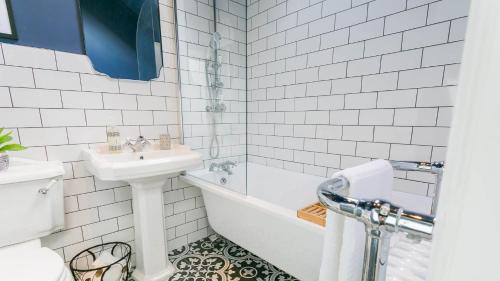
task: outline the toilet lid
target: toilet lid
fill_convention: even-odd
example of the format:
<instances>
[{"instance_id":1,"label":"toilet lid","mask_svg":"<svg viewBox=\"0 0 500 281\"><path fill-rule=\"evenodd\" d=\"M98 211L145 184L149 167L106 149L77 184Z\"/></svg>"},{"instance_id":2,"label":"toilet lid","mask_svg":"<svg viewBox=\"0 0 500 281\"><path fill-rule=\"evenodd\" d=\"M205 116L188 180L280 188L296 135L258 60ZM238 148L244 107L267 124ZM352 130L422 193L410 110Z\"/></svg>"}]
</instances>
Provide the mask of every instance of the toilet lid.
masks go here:
<instances>
[{"instance_id":1,"label":"toilet lid","mask_svg":"<svg viewBox=\"0 0 500 281\"><path fill-rule=\"evenodd\" d=\"M65 270L64 263L61 257L53 251L47 248L40 248L36 249L31 249L28 251L9 251L9 253L0 253L0 280L33 281L37 280L52 281L60 281Z\"/></svg>"}]
</instances>

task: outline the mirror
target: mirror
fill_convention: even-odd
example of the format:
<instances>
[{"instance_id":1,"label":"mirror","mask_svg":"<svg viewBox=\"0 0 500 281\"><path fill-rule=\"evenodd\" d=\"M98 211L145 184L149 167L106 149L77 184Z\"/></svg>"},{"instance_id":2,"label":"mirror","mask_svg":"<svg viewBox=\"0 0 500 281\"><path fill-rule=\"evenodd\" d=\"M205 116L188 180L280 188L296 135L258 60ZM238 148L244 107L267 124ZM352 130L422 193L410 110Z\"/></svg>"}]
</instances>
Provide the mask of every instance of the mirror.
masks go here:
<instances>
[{"instance_id":1,"label":"mirror","mask_svg":"<svg viewBox=\"0 0 500 281\"><path fill-rule=\"evenodd\" d=\"M138 80L150 80L158 77L160 70L163 65L158 0L80 0L79 4L84 38L85 53L91 60L96 70L113 78L118 78Z\"/></svg>"}]
</instances>

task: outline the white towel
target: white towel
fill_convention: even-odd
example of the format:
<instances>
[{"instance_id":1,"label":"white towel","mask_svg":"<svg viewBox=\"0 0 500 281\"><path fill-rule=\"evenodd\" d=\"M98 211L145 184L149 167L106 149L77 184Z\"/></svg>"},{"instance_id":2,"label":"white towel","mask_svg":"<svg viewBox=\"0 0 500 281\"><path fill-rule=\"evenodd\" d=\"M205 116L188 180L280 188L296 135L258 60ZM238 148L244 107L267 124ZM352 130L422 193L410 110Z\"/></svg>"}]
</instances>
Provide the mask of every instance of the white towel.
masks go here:
<instances>
[{"instance_id":1,"label":"white towel","mask_svg":"<svg viewBox=\"0 0 500 281\"><path fill-rule=\"evenodd\" d=\"M361 280L364 254L365 236L365 229L363 224L353 219L348 218L328 210L325 232L323 253L320 274L320 281L357 281ZM333 177L344 176L350 182L349 192L349 196L358 199L383 199L389 201L391 196L393 180L393 169L390 163L384 160L377 160L365 164L343 170L333 175Z\"/></svg>"},{"instance_id":2,"label":"white towel","mask_svg":"<svg viewBox=\"0 0 500 281\"><path fill-rule=\"evenodd\" d=\"M86 273L81 280L104 281L120 281L122 273L122 264L115 264L108 269L105 274L103 279L101 274L99 277L95 276L95 272L94 271ZM118 260L118 258L114 257L111 253L107 251L103 251L97 259L93 262L92 267L95 268L103 267L112 264Z\"/></svg>"}]
</instances>

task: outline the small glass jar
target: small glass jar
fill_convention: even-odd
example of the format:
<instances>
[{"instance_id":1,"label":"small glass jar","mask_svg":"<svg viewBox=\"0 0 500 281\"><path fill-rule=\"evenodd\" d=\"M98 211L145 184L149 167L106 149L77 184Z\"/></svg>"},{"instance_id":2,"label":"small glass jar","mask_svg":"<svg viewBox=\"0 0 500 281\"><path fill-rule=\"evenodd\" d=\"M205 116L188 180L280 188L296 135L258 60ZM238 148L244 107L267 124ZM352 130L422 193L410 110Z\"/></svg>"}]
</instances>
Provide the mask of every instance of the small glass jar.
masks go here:
<instances>
[{"instance_id":1,"label":"small glass jar","mask_svg":"<svg viewBox=\"0 0 500 281\"><path fill-rule=\"evenodd\" d=\"M164 133L166 134L160 134L160 150L170 150L171 148L171 138L169 133Z\"/></svg>"},{"instance_id":2,"label":"small glass jar","mask_svg":"<svg viewBox=\"0 0 500 281\"><path fill-rule=\"evenodd\" d=\"M117 153L121 152L122 148L120 134L118 128L114 127L109 127L107 130L108 152L113 153Z\"/></svg>"}]
</instances>

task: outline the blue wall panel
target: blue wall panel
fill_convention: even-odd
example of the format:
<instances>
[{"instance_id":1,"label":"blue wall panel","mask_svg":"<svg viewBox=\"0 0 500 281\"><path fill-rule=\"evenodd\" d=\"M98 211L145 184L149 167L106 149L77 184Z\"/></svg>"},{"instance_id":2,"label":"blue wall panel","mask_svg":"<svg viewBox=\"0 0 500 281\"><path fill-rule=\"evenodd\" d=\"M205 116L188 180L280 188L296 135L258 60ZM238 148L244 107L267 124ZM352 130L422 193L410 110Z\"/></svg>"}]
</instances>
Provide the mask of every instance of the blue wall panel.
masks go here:
<instances>
[{"instance_id":1,"label":"blue wall panel","mask_svg":"<svg viewBox=\"0 0 500 281\"><path fill-rule=\"evenodd\" d=\"M57 50L75 53L83 53L81 37L82 39L81 31L79 25L79 15L76 0L12 0L11 2L18 35L18 40L13 40L0 38L1 42L37 47Z\"/></svg>"}]
</instances>

